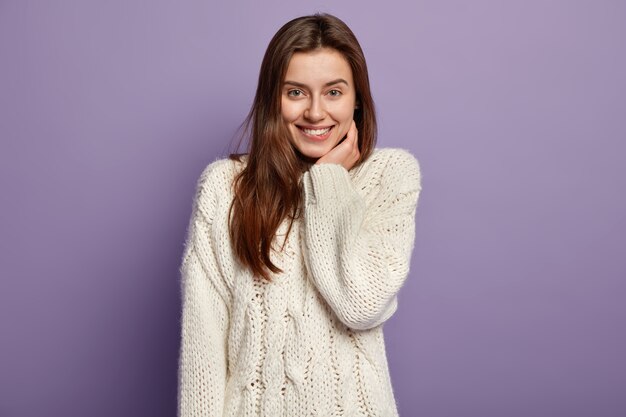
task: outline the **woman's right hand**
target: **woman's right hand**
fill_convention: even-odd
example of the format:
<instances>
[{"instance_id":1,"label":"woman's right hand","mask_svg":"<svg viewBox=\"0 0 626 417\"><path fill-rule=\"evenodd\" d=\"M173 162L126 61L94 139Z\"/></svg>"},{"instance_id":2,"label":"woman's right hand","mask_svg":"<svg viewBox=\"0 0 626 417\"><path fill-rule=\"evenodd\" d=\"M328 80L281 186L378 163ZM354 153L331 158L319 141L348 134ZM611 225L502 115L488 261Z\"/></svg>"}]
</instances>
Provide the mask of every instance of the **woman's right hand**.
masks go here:
<instances>
[{"instance_id":1,"label":"woman's right hand","mask_svg":"<svg viewBox=\"0 0 626 417\"><path fill-rule=\"evenodd\" d=\"M334 163L342 165L347 170L351 169L360 157L360 152L358 146L358 131L354 119L347 133L347 137L326 154L319 158L316 162L316 164L327 163Z\"/></svg>"}]
</instances>

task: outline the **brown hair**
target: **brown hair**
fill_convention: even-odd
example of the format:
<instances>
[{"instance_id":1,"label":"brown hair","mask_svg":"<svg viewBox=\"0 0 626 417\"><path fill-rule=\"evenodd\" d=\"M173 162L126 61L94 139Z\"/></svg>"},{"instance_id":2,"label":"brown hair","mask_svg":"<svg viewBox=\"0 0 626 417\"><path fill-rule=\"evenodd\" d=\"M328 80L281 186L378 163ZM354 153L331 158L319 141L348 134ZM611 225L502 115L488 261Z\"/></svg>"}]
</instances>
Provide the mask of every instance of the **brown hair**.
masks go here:
<instances>
[{"instance_id":1,"label":"brown hair","mask_svg":"<svg viewBox=\"0 0 626 417\"><path fill-rule=\"evenodd\" d=\"M289 132L281 116L281 91L288 65L294 52L308 52L320 48L330 48L340 52L350 65L355 85L357 107L354 118L359 135L358 140L360 155L354 167L359 165L370 156L376 143L377 126L374 105L370 90L368 73L364 54L354 34L344 22L330 14L317 14L293 19L280 28L271 40L266 51L261 65L256 93L252 107L243 125L250 138L246 166L234 179L234 196L229 213L230 219L229 232L235 254L243 265L249 267L255 276L271 281L268 269L274 273L284 272L271 261L270 254L275 234L283 220L289 216L290 220L287 236L291 230L294 219L301 215L302 195L301 174L311 166L289 140ZM240 161L243 154L231 153L228 158Z\"/></svg>"}]
</instances>

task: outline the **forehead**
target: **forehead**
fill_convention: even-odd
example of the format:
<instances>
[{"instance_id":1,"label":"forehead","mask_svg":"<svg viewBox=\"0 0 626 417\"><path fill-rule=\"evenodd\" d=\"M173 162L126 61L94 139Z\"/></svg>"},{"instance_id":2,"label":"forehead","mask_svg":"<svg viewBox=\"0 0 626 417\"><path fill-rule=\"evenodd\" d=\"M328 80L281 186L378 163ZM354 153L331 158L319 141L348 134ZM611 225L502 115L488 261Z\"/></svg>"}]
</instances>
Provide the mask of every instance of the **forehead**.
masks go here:
<instances>
[{"instance_id":1,"label":"forehead","mask_svg":"<svg viewBox=\"0 0 626 417\"><path fill-rule=\"evenodd\" d=\"M310 85L323 84L331 80L342 78L346 80L352 86L352 72L349 63L341 53L333 49L325 48L320 48L315 50L307 52L297 52L293 54L289 62L285 79L287 80L300 82Z\"/></svg>"}]
</instances>

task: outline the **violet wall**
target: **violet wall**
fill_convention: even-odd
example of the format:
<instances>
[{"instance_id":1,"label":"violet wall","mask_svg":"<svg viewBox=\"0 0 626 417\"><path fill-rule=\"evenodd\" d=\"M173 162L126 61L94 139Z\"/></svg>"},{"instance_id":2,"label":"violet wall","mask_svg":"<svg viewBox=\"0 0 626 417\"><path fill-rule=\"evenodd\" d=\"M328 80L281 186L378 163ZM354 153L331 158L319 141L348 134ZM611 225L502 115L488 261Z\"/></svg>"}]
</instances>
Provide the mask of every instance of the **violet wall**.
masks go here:
<instances>
[{"instance_id":1,"label":"violet wall","mask_svg":"<svg viewBox=\"0 0 626 417\"><path fill-rule=\"evenodd\" d=\"M288 19L317 11L332 12L349 23L365 49L381 123L379 146L409 148L422 163L423 189L417 215L417 238L410 276L400 295L399 310L385 326L390 367L401 415L433 417L616 417L626 415L626 173L626 2L617 0L489 1L433 0L390 2L182 1L0 1L0 417L71 416L175 416L180 302L178 268L196 180L204 165L231 150L231 141L251 102L262 55L271 35Z\"/></svg>"}]
</instances>

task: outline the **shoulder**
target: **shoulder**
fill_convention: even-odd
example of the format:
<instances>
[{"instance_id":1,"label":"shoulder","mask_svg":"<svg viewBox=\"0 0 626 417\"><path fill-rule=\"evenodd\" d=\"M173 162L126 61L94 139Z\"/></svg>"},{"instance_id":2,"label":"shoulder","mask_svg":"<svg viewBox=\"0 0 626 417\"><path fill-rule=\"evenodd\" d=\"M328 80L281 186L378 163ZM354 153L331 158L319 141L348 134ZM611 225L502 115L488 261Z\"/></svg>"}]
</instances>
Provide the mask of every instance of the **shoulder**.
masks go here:
<instances>
[{"instance_id":1,"label":"shoulder","mask_svg":"<svg viewBox=\"0 0 626 417\"><path fill-rule=\"evenodd\" d=\"M207 192L218 192L228 191L235 176L242 166L242 162L235 161L229 158L219 158L209 163L202 171L197 181L197 186L198 192L206 193Z\"/></svg>"},{"instance_id":2,"label":"shoulder","mask_svg":"<svg viewBox=\"0 0 626 417\"><path fill-rule=\"evenodd\" d=\"M401 148L375 148L371 156L362 164L374 168L369 171L379 177L380 185L405 185L411 188L421 188L421 168L418 160L409 150Z\"/></svg>"},{"instance_id":3,"label":"shoulder","mask_svg":"<svg viewBox=\"0 0 626 417\"><path fill-rule=\"evenodd\" d=\"M368 161L371 160L375 163L382 164L386 166L406 168L419 171L419 164L418 160L411 151L401 148L392 148L375 148Z\"/></svg>"},{"instance_id":4,"label":"shoulder","mask_svg":"<svg viewBox=\"0 0 626 417\"><path fill-rule=\"evenodd\" d=\"M227 158L220 158L214 160L206 165L203 169L197 180L194 200L194 204L204 212L205 216L212 218L215 210L223 204L229 203L232 196L232 184L236 174L243 163Z\"/></svg>"}]
</instances>

